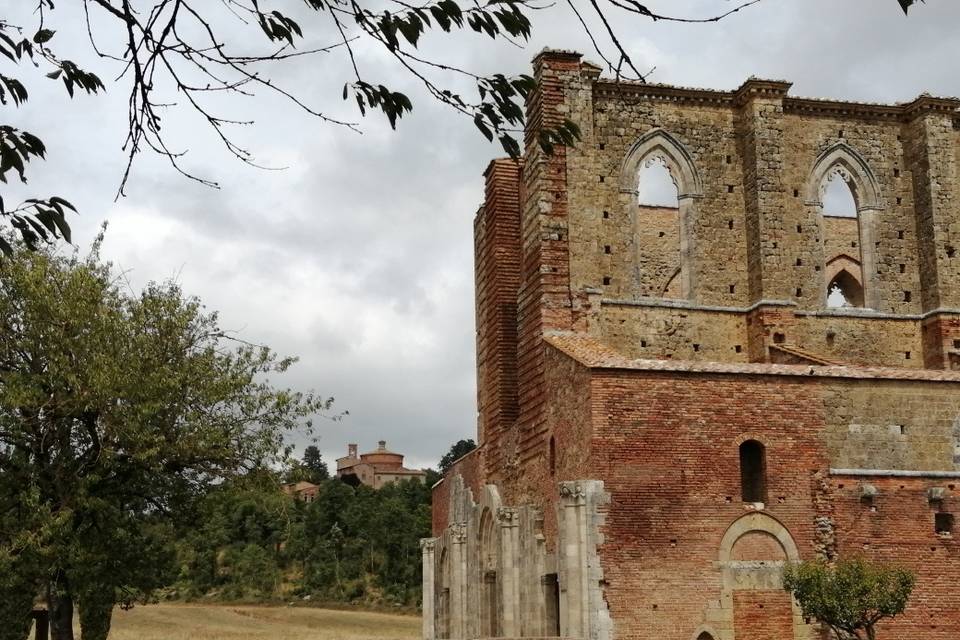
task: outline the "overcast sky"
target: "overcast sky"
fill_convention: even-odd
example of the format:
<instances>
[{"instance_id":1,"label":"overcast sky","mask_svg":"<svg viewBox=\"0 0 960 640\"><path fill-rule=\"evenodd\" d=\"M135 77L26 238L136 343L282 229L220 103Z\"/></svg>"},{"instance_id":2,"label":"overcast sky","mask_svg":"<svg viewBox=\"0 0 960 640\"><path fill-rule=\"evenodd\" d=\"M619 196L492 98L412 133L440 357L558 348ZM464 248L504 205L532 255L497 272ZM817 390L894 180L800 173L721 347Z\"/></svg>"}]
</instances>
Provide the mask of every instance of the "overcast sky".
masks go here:
<instances>
[{"instance_id":1,"label":"overcast sky","mask_svg":"<svg viewBox=\"0 0 960 640\"><path fill-rule=\"evenodd\" d=\"M482 170L500 149L486 143L470 122L431 101L372 48L360 46L358 61L368 78L407 92L416 106L393 133L379 117L364 119L362 136L318 121L269 95L219 105L221 114L258 121L236 133L261 162L289 169L259 172L226 155L205 125L184 109L170 108L166 123L174 147L188 149L187 167L222 184L218 191L189 182L158 159L144 155L136 163L126 198L113 201L123 168L127 84L114 80L118 68L91 55L74 2L60 1L48 21L61 54L98 73L108 85L106 95L68 99L60 87L35 73L28 106L4 116L46 140L49 161L31 168L30 195L59 194L74 202L82 213L72 220L77 245L86 248L103 220L110 221L104 252L138 288L148 281L176 277L185 289L221 313L223 326L301 360L283 380L286 385L335 396L337 409L351 412L341 423L319 422L320 448L328 461L344 453L349 441L371 449L380 438L407 456L409 466L433 465L455 440L474 436L476 421L472 252L472 218L482 198ZM960 1L929 0L904 18L895 0L767 0L716 25L677 25L624 17L616 22L639 69L655 68L653 82L732 90L749 76L793 81L792 94L876 102L909 101L922 92L960 96ZM427 36L423 50L480 72L529 73L529 60L544 46L580 50L597 59L566 5L561 3L537 15L531 44L523 50L471 34L454 42ZM339 95L350 74L342 59L328 55L295 61L273 71L276 78L331 114L356 119L358 114ZM656 10L694 17L715 14L733 5L729 0L650 0ZM275 0L303 15L301 25L317 45L324 37L298 0ZM255 29L231 24L226 33L245 39L259 37ZM13 15L36 3L11 0ZM111 31L95 19L109 49ZM29 12L10 21L31 24Z\"/></svg>"}]
</instances>

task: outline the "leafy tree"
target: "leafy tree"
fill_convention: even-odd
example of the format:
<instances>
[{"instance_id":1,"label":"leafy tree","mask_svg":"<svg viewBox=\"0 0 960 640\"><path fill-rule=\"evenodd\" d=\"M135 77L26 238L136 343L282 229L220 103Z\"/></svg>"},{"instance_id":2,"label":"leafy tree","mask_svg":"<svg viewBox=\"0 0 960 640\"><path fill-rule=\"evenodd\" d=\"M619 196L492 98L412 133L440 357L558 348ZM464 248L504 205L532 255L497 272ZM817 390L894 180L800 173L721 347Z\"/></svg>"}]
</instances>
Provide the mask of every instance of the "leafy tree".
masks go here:
<instances>
[{"instance_id":1,"label":"leafy tree","mask_svg":"<svg viewBox=\"0 0 960 640\"><path fill-rule=\"evenodd\" d=\"M318 484L330 478L327 463L323 461L318 447L311 445L305 448L303 455L302 460L293 462L285 475L285 482L294 482L305 481Z\"/></svg>"},{"instance_id":2,"label":"leafy tree","mask_svg":"<svg viewBox=\"0 0 960 640\"><path fill-rule=\"evenodd\" d=\"M206 313L198 300L184 295L174 283L150 284L139 296L121 287L112 268L98 259L99 239L88 256L19 251L0 261L0 570L4 588L18 588L27 594L46 593L54 640L71 640L73 603L79 603L84 640L104 639L114 602L136 599L167 581L163 568L173 566L172 526L180 517L192 521L200 498L225 478L242 476L284 459L284 435L292 429L310 428L309 415L329 409L331 401L273 387L267 377L285 371L294 360L277 358L269 349L232 340L219 326L216 314ZM276 539L255 519L251 525L244 519L244 534L272 542ZM24 601L3 620L18 620L27 615L29 602ZM7 608L7 591L0 598Z\"/></svg>"},{"instance_id":3,"label":"leafy tree","mask_svg":"<svg viewBox=\"0 0 960 640\"><path fill-rule=\"evenodd\" d=\"M369 0L304 0L305 19L269 6L277 3L254 0L232 0L222 3L199 0L81 0L87 19L70 25L77 36L86 37L106 72L125 82L128 95L127 165L117 194L122 196L135 156L145 148L164 156L177 172L215 188L216 181L190 172L182 163L184 152L174 146L160 116L179 102L207 124L227 151L243 162L259 167L254 155L231 137L231 129L252 121L215 110L211 103L221 96L244 97L259 91L273 93L326 124L357 129L357 122L334 116L305 100L264 67L340 56L352 73L329 91L355 103L360 115L379 110L393 126L414 107L410 97L393 89L400 77L414 80L424 94L468 118L489 141L497 140L511 157L522 153L518 135L526 119L522 102L535 86L531 76L482 75L418 49L428 37L459 41L471 31L494 40L521 44L531 37L535 16L568 9L594 45L596 54L614 77L645 81L620 39L636 27L627 18L694 23L715 22L762 1L743 0L710 16L690 18L659 14L638 1L592 0L579 8L576 2L545 4L532 0L485 0L471 4L450 0L431 0L415 6L401 0L382 3ZM0 54L16 65L25 62L65 88L72 98L76 92L96 93L105 89L98 76L57 55L58 36L46 23L55 6L53 0L23 2L37 22L26 26L0 19ZM6 219L30 247L48 238L70 237L65 213L73 208L64 198L52 197L32 198L7 211L0 200L0 221ZM14 175L25 181L25 163L45 155L44 143L34 134L0 123L0 181ZM552 125L538 123L537 139L544 150L575 142L580 132L569 120ZM29 97L23 81L0 73L0 102L22 106ZM354 52L379 49L393 64L366 67ZM475 85L476 97L462 96L455 90L458 79L466 79ZM259 38L231 31L237 25L258 31ZM905 13L916 0L897 0ZM9 253L10 245L2 240L0 250Z\"/></svg>"},{"instance_id":4,"label":"leafy tree","mask_svg":"<svg viewBox=\"0 0 960 640\"><path fill-rule=\"evenodd\" d=\"M311 474L310 482L318 483L329 478L329 473L327 465L322 459L319 449L315 445L311 445L305 448L303 456L303 465Z\"/></svg>"},{"instance_id":5,"label":"leafy tree","mask_svg":"<svg viewBox=\"0 0 960 640\"><path fill-rule=\"evenodd\" d=\"M477 447L473 439L462 439L451 446L450 450L441 459L439 465L439 470L441 474L445 474L456 460L465 455Z\"/></svg>"},{"instance_id":6,"label":"leafy tree","mask_svg":"<svg viewBox=\"0 0 960 640\"><path fill-rule=\"evenodd\" d=\"M881 620L895 617L903 612L915 583L915 575L904 569L876 564L861 558L852 558L830 565L820 559L787 566L783 575L784 588L792 593L802 607L804 615L817 620L831 629L839 640L876 640L876 626Z\"/></svg>"}]
</instances>

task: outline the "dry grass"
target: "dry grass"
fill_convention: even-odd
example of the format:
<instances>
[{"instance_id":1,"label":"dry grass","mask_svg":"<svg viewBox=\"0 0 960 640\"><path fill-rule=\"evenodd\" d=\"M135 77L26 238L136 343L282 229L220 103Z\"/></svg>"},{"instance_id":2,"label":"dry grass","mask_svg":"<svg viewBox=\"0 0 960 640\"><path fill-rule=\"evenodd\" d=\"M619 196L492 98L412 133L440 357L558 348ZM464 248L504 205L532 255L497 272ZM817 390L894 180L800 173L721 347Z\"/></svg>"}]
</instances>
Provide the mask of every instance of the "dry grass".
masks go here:
<instances>
[{"instance_id":1,"label":"dry grass","mask_svg":"<svg viewBox=\"0 0 960 640\"><path fill-rule=\"evenodd\" d=\"M419 617L388 614L304 608L162 604L136 607L130 611L116 610L109 639L116 640L402 640L420 638L421 623Z\"/></svg>"}]
</instances>

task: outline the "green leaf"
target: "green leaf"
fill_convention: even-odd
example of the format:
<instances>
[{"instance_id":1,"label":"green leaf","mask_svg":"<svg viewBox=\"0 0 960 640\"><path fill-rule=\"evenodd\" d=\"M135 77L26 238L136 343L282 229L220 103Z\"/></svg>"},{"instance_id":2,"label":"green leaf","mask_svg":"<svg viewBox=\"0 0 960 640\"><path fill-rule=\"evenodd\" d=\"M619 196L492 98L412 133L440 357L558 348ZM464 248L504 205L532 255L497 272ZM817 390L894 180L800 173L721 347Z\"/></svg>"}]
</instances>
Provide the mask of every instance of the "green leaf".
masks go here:
<instances>
[{"instance_id":1,"label":"green leaf","mask_svg":"<svg viewBox=\"0 0 960 640\"><path fill-rule=\"evenodd\" d=\"M62 205L76 212L76 208L71 203L66 200L58 196L54 196L50 198L50 203L57 203Z\"/></svg>"},{"instance_id":2,"label":"green leaf","mask_svg":"<svg viewBox=\"0 0 960 640\"><path fill-rule=\"evenodd\" d=\"M33 36L33 41L38 44L43 44L51 40L55 33L55 31L48 29L41 29Z\"/></svg>"},{"instance_id":3,"label":"green leaf","mask_svg":"<svg viewBox=\"0 0 960 640\"><path fill-rule=\"evenodd\" d=\"M493 138L493 133L485 123L481 114L476 114L474 117L474 123L475 125L487 139L487 140L492 142Z\"/></svg>"}]
</instances>

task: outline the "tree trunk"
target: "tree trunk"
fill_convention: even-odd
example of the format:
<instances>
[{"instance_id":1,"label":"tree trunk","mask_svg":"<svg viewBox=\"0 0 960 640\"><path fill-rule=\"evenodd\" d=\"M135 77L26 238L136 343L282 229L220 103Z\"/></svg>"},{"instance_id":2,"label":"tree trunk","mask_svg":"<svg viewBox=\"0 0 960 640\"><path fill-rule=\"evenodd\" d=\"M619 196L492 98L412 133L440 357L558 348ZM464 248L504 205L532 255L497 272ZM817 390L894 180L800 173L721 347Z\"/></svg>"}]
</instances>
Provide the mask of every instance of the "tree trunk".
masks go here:
<instances>
[{"instance_id":1,"label":"tree trunk","mask_svg":"<svg viewBox=\"0 0 960 640\"><path fill-rule=\"evenodd\" d=\"M112 587L94 587L83 591L78 600L79 616L82 640L107 640L111 624L113 610L115 603L115 593Z\"/></svg>"},{"instance_id":2,"label":"tree trunk","mask_svg":"<svg viewBox=\"0 0 960 640\"><path fill-rule=\"evenodd\" d=\"M56 577L47 584L47 599L49 615L51 640L74 640L73 627L73 601L66 575L63 570L57 570Z\"/></svg>"}]
</instances>

